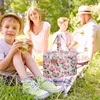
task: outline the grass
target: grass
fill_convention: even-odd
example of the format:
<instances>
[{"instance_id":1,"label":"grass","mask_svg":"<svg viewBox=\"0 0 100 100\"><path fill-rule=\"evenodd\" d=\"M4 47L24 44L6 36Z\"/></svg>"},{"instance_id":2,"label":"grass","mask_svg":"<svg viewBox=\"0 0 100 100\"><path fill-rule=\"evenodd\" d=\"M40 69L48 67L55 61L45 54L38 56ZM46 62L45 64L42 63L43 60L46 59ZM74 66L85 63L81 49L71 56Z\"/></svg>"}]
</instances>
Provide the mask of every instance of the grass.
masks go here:
<instances>
[{"instance_id":1,"label":"grass","mask_svg":"<svg viewBox=\"0 0 100 100\"><path fill-rule=\"evenodd\" d=\"M84 78L79 78L81 79L77 78L77 79L74 83L72 87L69 92L68 96L64 97L64 96L59 94L55 94L51 95L47 98L44 100L100 100L100 53L96 53L92 61L89 65L87 70L86 70L84 74ZM8 86L1 83L3 82L0 82L0 100L33 100L33 96L24 94L22 91L21 85L18 84L14 86ZM24 38L24 36L20 36L22 37L17 37L20 38Z\"/></svg>"}]
</instances>

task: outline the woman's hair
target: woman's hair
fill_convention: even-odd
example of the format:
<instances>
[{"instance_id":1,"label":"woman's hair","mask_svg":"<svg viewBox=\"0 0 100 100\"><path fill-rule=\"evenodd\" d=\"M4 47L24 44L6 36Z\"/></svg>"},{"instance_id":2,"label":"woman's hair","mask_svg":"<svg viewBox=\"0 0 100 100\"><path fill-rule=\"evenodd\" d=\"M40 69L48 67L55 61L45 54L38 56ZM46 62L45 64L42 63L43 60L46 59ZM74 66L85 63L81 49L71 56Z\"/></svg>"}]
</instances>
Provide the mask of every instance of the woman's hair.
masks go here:
<instances>
[{"instance_id":1,"label":"woman's hair","mask_svg":"<svg viewBox=\"0 0 100 100\"><path fill-rule=\"evenodd\" d=\"M39 14L40 15L40 11L37 8L34 7L30 7L27 12L27 16L26 16L26 26L24 30L25 33L26 35L29 34L30 30L32 30L33 29L34 22L30 20L30 13L31 11L36 10ZM40 17L40 16L39 17ZM41 18L40 18L41 19Z\"/></svg>"}]
</instances>

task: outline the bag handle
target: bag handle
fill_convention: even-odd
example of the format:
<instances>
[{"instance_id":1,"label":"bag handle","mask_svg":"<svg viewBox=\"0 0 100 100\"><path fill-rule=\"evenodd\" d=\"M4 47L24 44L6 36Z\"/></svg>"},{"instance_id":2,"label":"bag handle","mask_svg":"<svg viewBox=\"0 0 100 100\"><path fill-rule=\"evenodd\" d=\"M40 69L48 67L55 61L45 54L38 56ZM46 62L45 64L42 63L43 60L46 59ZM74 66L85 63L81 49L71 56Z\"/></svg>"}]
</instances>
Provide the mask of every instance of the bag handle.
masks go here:
<instances>
[{"instance_id":1,"label":"bag handle","mask_svg":"<svg viewBox=\"0 0 100 100\"><path fill-rule=\"evenodd\" d=\"M61 42L61 37L63 39L66 45L67 51L69 51L68 47L67 46L66 42L63 36L62 35L63 34L59 34L61 35L60 39Z\"/></svg>"},{"instance_id":2,"label":"bag handle","mask_svg":"<svg viewBox=\"0 0 100 100\"><path fill-rule=\"evenodd\" d=\"M57 38L60 36L57 35L54 40L51 46L50 52L51 51L54 44L55 42L56 44Z\"/></svg>"},{"instance_id":3,"label":"bag handle","mask_svg":"<svg viewBox=\"0 0 100 100\"><path fill-rule=\"evenodd\" d=\"M57 41L57 49L58 51L62 49L61 46L61 37L64 41L66 45L66 42L64 38L61 34L57 34L57 35L53 42L50 50L52 50L52 48L55 42L56 43ZM66 46L68 51L69 51L67 45Z\"/></svg>"},{"instance_id":4,"label":"bag handle","mask_svg":"<svg viewBox=\"0 0 100 100\"><path fill-rule=\"evenodd\" d=\"M61 34L57 35L56 39L57 45L57 49L58 51L61 50Z\"/></svg>"}]
</instances>

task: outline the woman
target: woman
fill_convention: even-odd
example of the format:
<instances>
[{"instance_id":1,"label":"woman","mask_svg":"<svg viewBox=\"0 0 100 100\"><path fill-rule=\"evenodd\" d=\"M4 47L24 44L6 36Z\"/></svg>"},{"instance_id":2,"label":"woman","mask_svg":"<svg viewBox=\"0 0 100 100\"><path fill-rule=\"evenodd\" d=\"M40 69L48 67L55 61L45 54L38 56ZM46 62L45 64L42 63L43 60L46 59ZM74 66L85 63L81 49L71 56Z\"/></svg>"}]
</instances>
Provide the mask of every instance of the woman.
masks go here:
<instances>
[{"instance_id":1,"label":"woman","mask_svg":"<svg viewBox=\"0 0 100 100\"><path fill-rule=\"evenodd\" d=\"M47 52L48 48L48 40L50 33L50 24L48 22L44 21L42 21L40 17L40 13L38 9L33 7L32 7L28 9L27 14L26 23L25 27L24 32L26 36L27 37L31 39L34 46L33 51L33 55L35 58L35 55L39 54L43 54L43 53Z\"/></svg>"}]
</instances>

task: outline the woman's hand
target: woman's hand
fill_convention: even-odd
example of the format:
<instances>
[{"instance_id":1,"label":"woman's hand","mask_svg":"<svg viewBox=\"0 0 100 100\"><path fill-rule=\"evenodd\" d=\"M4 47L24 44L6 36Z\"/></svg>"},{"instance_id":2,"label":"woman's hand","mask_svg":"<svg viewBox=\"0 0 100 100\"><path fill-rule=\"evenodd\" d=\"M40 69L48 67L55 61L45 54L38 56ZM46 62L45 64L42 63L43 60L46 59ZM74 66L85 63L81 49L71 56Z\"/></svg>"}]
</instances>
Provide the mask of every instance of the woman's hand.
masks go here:
<instances>
[{"instance_id":1,"label":"woman's hand","mask_svg":"<svg viewBox=\"0 0 100 100\"><path fill-rule=\"evenodd\" d=\"M31 54L32 53L33 45L32 41L30 39L26 39L25 42L28 46L28 50Z\"/></svg>"}]
</instances>

